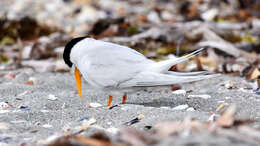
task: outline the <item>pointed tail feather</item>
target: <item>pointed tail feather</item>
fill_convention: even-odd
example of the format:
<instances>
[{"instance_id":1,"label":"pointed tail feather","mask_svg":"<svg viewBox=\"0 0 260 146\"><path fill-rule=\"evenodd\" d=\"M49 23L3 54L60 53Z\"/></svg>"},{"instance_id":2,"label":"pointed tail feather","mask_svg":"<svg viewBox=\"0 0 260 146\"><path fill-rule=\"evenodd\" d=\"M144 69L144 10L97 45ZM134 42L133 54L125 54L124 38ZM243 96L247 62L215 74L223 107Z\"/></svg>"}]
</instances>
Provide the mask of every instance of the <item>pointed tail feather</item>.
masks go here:
<instances>
[{"instance_id":1,"label":"pointed tail feather","mask_svg":"<svg viewBox=\"0 0 260 146\"><path fill-rule=\"evenodd\" d=\"M159 86L176 84L183 83L191 82L196 81L207 79L219 76L221 74L205 75L201 75L193 76L195 75L185 76L180 76L165 74L150 72L143 72L141 73L133 79L126 82L119 86L122 86L120 87L138 86L147 86L145 87L154 86Z\"/></svg>"},{"instance_id":2,"label":"pointed tail feather","mask_svg":"<svg viewBox=\"0 0 260 146\"><path fill-rule=\"evenodd\" d=\"M188 60L189 59L199 54L204 48L200 48L202 49L199 49L189 54L176 59L171 59L163 61L158 62L156 63L150 68L148 69L151 71L159 73L164 73L168 71L171 66L172 68L172 66Z\"/></svg>"},{"instance_id":3,"label":"pointed tail feather","mask_svg":"<svg viewBox=\"0 0 260 146\"><path fill-rule=\"evenodd\" d=\"M167 72L166 73L166 74L178 76L190 76L205 75L209 73L210 72L206 71L192 72L179 72L169 71Z\"/></svg>"}]
</instances>

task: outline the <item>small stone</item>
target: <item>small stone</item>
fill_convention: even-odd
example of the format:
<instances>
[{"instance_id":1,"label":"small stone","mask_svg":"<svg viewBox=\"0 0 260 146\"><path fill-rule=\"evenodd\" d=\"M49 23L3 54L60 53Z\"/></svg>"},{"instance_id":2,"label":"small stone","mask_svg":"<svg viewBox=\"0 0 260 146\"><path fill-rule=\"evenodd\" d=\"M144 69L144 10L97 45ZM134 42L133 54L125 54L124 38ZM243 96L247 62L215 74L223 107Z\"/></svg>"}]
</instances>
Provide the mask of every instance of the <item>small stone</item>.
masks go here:
<instances>
[{"instance_id":1,"label":"small stone","mask_svg":"<svg viewBox=\"0 0 260 146\"><path fill-rule=\"evenodd\" d=\"M180 105L173 108L173 110L184 110L188 108L189 107L186 103L185 105Z\"/></svg>"},{"instance_id":2,"label":"small stone","mask_svg":"<svg viewBox=\"0 0 260 146\"><path fill-rule=\"evenodd\" d=\"M48 100L54 101L58 99L57 98L55 95L51 94L48 95Z\"/></svg>"},{"instance_id":3,"label":"small stone","mask_svg":"<svg viewBox=\"0 0 260 146\"><path fill-rule=\"evenodd\" d=\"M93 102L95 103L90 103L90 105L89 103L90 107L95 108L103 106L99 103Z\"/></svg>"}]
</instances>

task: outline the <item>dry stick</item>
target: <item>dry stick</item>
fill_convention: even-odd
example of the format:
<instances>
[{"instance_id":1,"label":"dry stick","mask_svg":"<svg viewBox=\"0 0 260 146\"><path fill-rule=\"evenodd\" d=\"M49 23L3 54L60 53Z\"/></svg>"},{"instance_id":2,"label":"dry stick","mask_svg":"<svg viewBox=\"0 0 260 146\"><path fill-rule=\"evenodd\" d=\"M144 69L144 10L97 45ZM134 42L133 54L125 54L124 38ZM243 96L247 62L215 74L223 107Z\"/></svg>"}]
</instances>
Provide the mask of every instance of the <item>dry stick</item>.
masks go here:
<instances>
[{"instance_id":1,"label":"dry stick","mask_svg":"<svg viewBox=\"0 0 260 146\"><path fill-rule=\"evenodd\" d=\"M196 32L198 33L202 33L205 40L208 40L203 42L198 43L198 46L201 47L210 46L218 49L226 53L235 57L242 57L246 59L248 61L252 63L253 62L255 61L260 57L249 53L242 50L240 50L230 43L224 40L215 33L206 27L203 27Z\"/></svg>"}]
</instances>

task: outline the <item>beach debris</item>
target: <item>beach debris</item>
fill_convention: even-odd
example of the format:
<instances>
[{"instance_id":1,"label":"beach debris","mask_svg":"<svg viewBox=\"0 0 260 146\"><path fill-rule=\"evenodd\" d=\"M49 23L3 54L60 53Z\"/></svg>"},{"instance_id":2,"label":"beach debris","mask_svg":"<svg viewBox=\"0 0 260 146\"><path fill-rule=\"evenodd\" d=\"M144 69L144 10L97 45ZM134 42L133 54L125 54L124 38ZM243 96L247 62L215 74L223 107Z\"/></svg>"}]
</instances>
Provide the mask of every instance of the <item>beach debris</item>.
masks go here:
<instances>
[{"instance_id":1,"label":"beach debris","mask_svg":"<svg viewBox=\"0 0 260 146\"><path fill-rule=\"evenodd\" d=\"M211 98L211 96L207 94L203 94L201 95L188 95L187 99L188 97L188 99L191 98L198 98L207 99Z\"/></svg>"},{"instance_id":2,"label":"beach debris","mask_svg":"<svg viewBox=\"0 0 260 146\"><path fill-rule=\"evenodd\" d=\"M91 118L88 116L84 116L82 117L77 121L89 120Z\"/></svg>"},{"instance_id":3,"label":"beach debris","mask_svg":"<svg viewBox=\"0 0 260 146\"><path fill-rule=\"evenodd\" d=\"M179 89L181 90L176 90L171 93L178 95L181 95L185 96L187 92L185 91L187 90L185 90Z\"/></svg>"},{"instance_id":4,"label":"beach debris","mask_svg":"<svg viewBox=\"0 0 260 146\"><path fill-rule=\"evenodd\" d=\"M214 114L210 115L210 117L208 119L208 121L213 122L216 120L216 114Z\"/></svg>"},{"instance_id":5,"label":"beach debris","mask_svg":"<svg viewBox=\"0 0 260 146\"><path fill-rule=\"evenodd\" d=\"M0 102L0 110L6 110L10 108L11 106L11 105L7 103L9 102Z\"/></svg>"},{"instance_id":6,"label":"beach debris","mask_svg":"<svg viewBox=\"0 0 260 146\"><path fill-rule=\"evenodd\" d=\"M253 80L258 78L259 76L260 78L260 70L259 72L258 68L255 68L251 73L248 78L250 79L248 80Z\"/></svg>"},{"instance_id":7,"label":"beach debris","mask_svg":"<svg viewBox=\"0 0 260 146\"><path fill-rule=\"evenodd\" d=\"M103 106L101 104L96 102L91 102L93 103L89 103L90 107L95 108Z\"/></svg>"},{"instance_id":8,"label":"beach debris","mask_svg":"<svg viewBox=\"0 0 260 146\"><path fill-rule=\"evenodd\" d=\"M23 96L31 92L29 91L25 91L17 95L19 97Z\"/></svg>"},{"instance_id":9,"label":"beach debris","mask_svg":"<svg viewBox=\"0 0 260 146\"><path fill-rule=\"evenodd\" d=\"M27 111L31 110L32 109L27 106L21 105L20 104L19 109L21 109Z\"/></svg>"},{"instance_id":10,"label":"beach debris","mask_svg":"<svg viewBox=\"0 0 260 146\"><path fill-rule=\"evenodd\" d=\"M70 134L70 135L61 136L57 136L55 135L49 138L45 141L41 141L41 143L50 146L64 145L69 145L86 146L120 146L119 144L113 143L111 141L105 134L101 133L95 133L95 134L89 137L85 137L83 136Z\"/></svg>"},{"instance_id":11,"label":"beach debris","mask_svg":"<svg viewBox=\"0 0 260 146\"><path fill-rule=\"evenodd\" d=\"M217 107L216 112L220 111L221 110L226 106L229 105L227 103L223 103L221 104Z\"/></svg>"},{"instance_id":12,"label":"beach debris","mask_svg":"<svg viewBox=\"0 0 260 146\"><path fill-rule=\"evenodd\" d=\"M236 84L232 81L227 81L229 82L225 83L225 85L224 85L226 89L232 89L236 88Z\"/></svg>"},{"instance_id":13,"label":"beach debris","mask_svg":"<svg viewBox=\"0 0 260 146\"><path fill-rule=\"evenodd\" d=\"M234 116L236 111L236 105L231 105L217 120L217 124L221 127L230 127L234 124L235 118Z\"/></svg>"},{"instance_id":14,"label":"beach debris","mask_svg":"<svg viewBox=\"0 0 260 146\"><path fill-rule=\"evenodd\" d=\"M176 110L184 110L188 108L189 106L186 104L182 105L179 105L171 109Z\"/></svg>"},{"instance_id":15,"label":"beach debris","mask_svg":"<svg viewBox=\"0 0 260 146\"><path fill-rule=\"evenodd\" d=\"M53 128L53 126L49 124L45 124L41 126L44 128Z\"/></svg>"},{"instance_id":16,"label":"beach debris","mask_svg":"<svg viewBox=\"0 0 260 146\"><path fill-rule=\"evenodd\" d=\"M142 120L145 116L143 114L139 114L137 117L129 121L124 123L124 125L130 126L136 123L140 122L140 120Z\"/></svg>"},{"instance_id":17,"label":"beach debris","mask_svg":"<svg viewBox=\"0 0 260 146\"><path fill-rule=\"evenodd\" d=\"M191 112L196 110L192 107L190 107L185 110L187 111L191 111Z\"/></svg>"},{"instance_id":18,"label":"beach debris","mask_svg":"<svg viewBox=\"0 0 260 146\"><path fill-rule=\"evenodd\" d=\"M119 133L119 129L114 127L109 127L111 128L107 128L106 131L113 134L118 134Z\"/></svg>"},{"instance_id":19,"label":"beach debris","mask_svg":"<svg viewBox=\"0 0 260 146\"><path fill-rule=\"evenodd\" d=\"M47 99L53 101L54 101L58 99L58 97L52 94L49 94Z\"/></svg>"},{"instance_id":20,"label":"beach debris","mask_svg":"<svg viewBox=\"0 0 260 146\"><path fill-rule=\"evenodd\" d=\"M116 107L121 107L117 104L110 106L109 109L110 110Z\"/></svg>"}]
</instances>

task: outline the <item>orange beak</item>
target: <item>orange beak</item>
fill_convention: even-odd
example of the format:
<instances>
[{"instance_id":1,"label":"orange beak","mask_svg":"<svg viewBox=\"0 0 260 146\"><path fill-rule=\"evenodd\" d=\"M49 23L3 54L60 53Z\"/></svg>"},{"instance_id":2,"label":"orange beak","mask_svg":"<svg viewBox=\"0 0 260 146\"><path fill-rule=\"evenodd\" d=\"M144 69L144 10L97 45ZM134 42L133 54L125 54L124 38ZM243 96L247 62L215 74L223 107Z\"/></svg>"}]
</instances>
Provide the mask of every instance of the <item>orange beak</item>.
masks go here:
<instances>
[{"instance_id":1,"label":"orange beak","mask_svg":"<svg viewBox=\"0 0 260 146\"><path fill-rule=\"evenodd\" d=\"M79 96L81 97L79 98L82 98L81 85L81 78L79 70L75 67L75 72L74 73L77 87Z\"/></svg>"}]
</instances>

